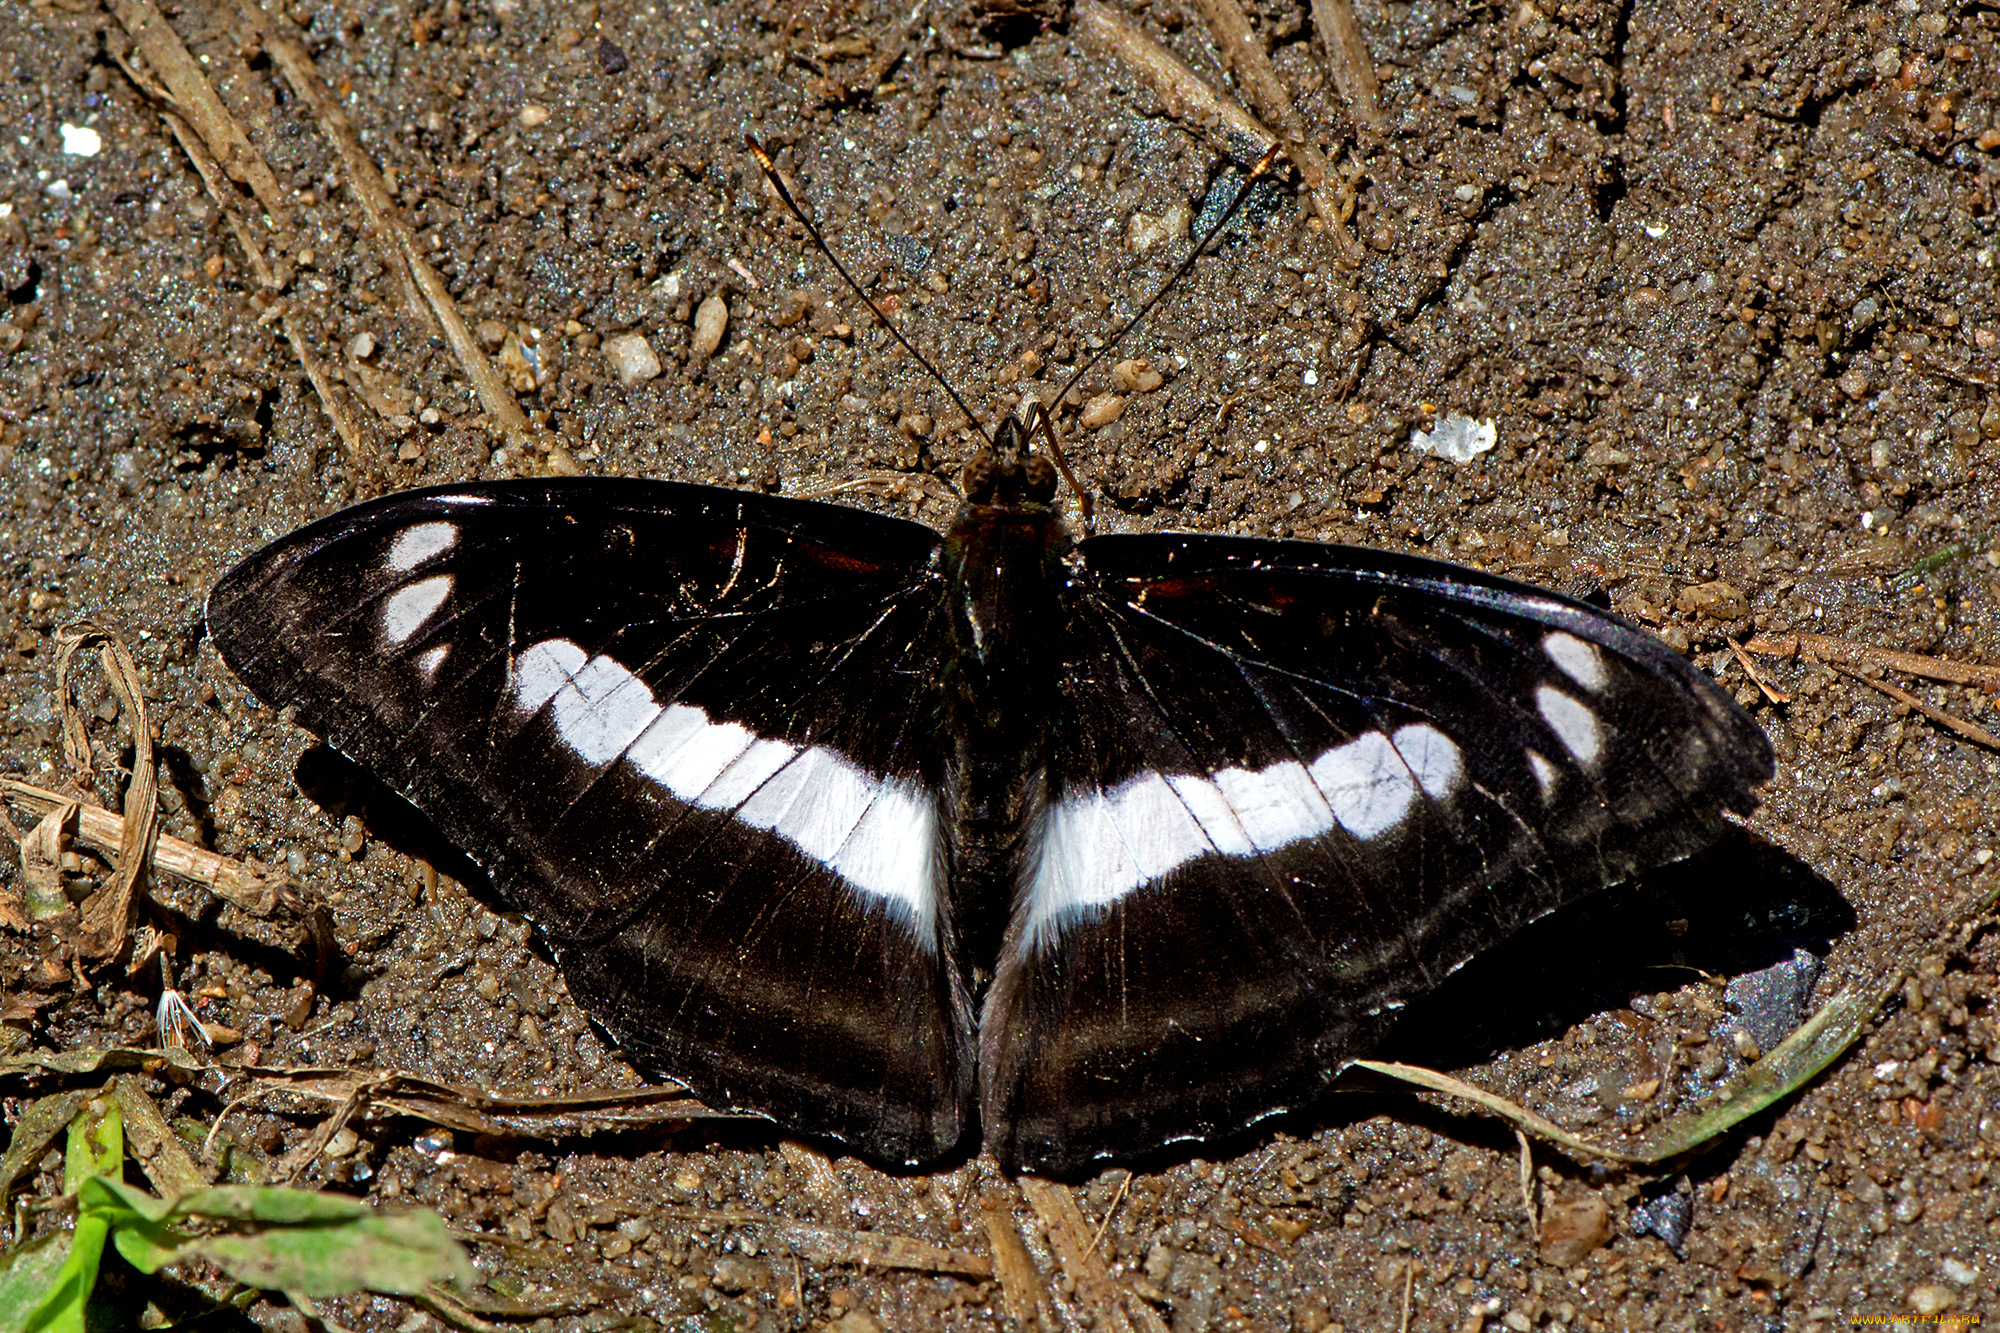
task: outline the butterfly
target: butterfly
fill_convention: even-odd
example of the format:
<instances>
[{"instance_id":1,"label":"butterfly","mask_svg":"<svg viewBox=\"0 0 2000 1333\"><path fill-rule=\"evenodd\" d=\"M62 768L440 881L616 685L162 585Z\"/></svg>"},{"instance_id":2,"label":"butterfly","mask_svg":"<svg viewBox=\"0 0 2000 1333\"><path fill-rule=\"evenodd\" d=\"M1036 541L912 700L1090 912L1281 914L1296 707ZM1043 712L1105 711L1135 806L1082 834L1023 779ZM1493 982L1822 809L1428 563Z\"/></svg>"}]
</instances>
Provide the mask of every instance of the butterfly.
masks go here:
<instances>
[{"instance_id":1,"label":"butterfly","mask_svg":"<svg viewBox=\"0 0 2000 1333\"><path fill-rule=\"evenodd\" d=\"M963 470L964 503L948 530L836 505L653 480L580 479L462 484L396 494L331 515L254 553L213 588L206 621L220 654L248 687L409 798L541 929L575 999L635 1057L685 1082L709 1104L752 1111L888 1166L922 1168L981 1144L1005 1169L1061 1173L1226 1136L1313 1101L1413 1001L1478 953L1563 904L1713 843L1774 772L1770 744L1744 709L1684 657L1627 623L1567 596L1418 556L1301 541L1174 533L1074 537L1057 510L1055 468L1011 418Z\"/></svg>"}]
</instances>

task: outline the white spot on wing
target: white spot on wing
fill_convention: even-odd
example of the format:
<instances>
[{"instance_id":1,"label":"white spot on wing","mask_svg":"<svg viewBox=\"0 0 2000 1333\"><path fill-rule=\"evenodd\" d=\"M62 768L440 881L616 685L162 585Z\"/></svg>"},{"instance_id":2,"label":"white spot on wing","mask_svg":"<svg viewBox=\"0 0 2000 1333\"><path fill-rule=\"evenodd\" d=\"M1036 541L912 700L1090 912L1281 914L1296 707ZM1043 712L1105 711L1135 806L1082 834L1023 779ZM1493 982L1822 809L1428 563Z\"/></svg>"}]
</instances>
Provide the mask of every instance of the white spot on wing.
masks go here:
<instances>
[{"instance_id":1,"label":"white spot on wing","mask_svg":"<svg viewBox=\"0 0 2000 1333\"><path fill-rule=\"evenodd\" d=\"M1592 692L1600 692L1607 682L1607 673L1601 650L1596 646L1558 630L1546 636L1542 644L1545 653L1576 684Z\"/></svg>"},{"instance_id":2,"label":"white spot on wing","mask_svg":"<svg viewBox=\"0 0 2000 1333\"><path fill-rule=\"evenodd\" d=\"M449 645L439 644L419 655L415 660L415 665L426 681L432 679L449 653Z\"/></svg>"},{"instance_id":3,"label":"white spot on wing","mask_svg":"<svg viewBox=\"0 0 2000 1333\"><path fill-rule=\"evenodd\" d=\"M1602 740L1598 717L1588 706L1556 689L1544 685L1536 693L1538 711L1562 743L1578 761L1586 766L1593 765L1599 756Z\"/></svg>"},{"instance_id":4,"label":"white spot on wing","mask_svg":"<svg viewBox=\"0 0 2000 1333\"><path fill-rule=\"evenodd\" d=\"M451 575L439 575L412 583L399 589L385 600L381 615L382 630L386 644L392 647L406 642L433 616L451 592L454 580Z\"/></svg>"},{"instance_id":5,"label":"white spot on wing","mask_svg":"<svg viewBox=\"0 0 2000 1333\"><path fill-rule=\"evenodd\" d=\"M387 567L400 573L413 570L426 561L451 548L457 542L458 530L454 523L435 521L415 525L400 532L391 543L386 558Z\"/></svg>"},{"instance_id":6,"label":"white spot on wing","mask_svg":"<svg viewBox=\"0 0 2000 1333\"><path fill-rule=\"evenodd\" d=\"M677 703L660 715L665 730L656 738L651 731L632 748L629 758L641 772L685 802L709 790L725 770L749 749L755 739L747 728L734 724L712 724L702 709Z\"/></svg>"},{"instance_id":7,"label":"white spot on wing","mask_svg":"<svg viewBox=\"0 0 2000 1333\"><path fill-rule=\"evenodd\" d=\"M1372 839L1400 824L1415 799L1417 785L1409 767L1385 734L1371 731L1322 755L1312 766L1312 775L1342 827L1359 838Z\"/></svg>"},{"instance_id":8,"label":"white spot on wing","mask_svg":"<svg viewBox=\"0 0 2000 1333\"><path fill-rule=\"evenodd\" d=\"M1260 770L1226 769L1215 774L1215 785L1233 811L1251 845L1260 851L1272 851L1330 830L1336 816L1302 763L1283 761Z\"/></svg>"},{"instance_id":9,"label":"white spot on wing","mask_svg":"<svg viewBox=\"0 0 2000 1333\"><path fill-rule=\"evenodd\" d=\"M1025 943L1035 947L1051 926L1096 907L1105 906L1205 853L1226 849L1246 856L1251 850L1219 790L1204 778L1144 773L1111 790L1089 792L1051 804L1037 821L1030 850L1029 915Z\"/></svg>"},{"instance_id":10,"label":"white spot on wing","mask_svg":"<svg viewBox=\"0 0 2000 1333\"><path fill-rule=\"evenodd\" d=\"M1541 789L1545 802L1551 798L1560 773L1549 760L1536 751L1528 749L1526 755L1529 765Z\"/></svg>"}]
</instances>

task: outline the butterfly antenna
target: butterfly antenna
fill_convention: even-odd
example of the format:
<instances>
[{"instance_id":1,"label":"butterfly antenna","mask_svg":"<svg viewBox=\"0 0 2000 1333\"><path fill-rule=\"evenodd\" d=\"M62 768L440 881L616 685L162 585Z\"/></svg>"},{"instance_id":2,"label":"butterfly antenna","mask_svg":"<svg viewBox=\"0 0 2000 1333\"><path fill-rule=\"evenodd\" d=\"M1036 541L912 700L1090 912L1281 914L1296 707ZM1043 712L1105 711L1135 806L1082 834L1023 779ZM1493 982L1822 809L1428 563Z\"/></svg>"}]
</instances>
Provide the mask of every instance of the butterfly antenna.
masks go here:
<instances>
[{"instance_id":1,"label":"butterfly antenna","mask_svg":"<svg viewBox=\"0 0 2000 1333\"><path fill-rule=\"evenodd\" d=\"M1087 373L1097 365L1171 292L1184 280L1207 249L1246 203L1256 183L1270 172L1283 152L1282 144L1273 144L1253 166L1226 211L1206 232L1177 269L1143 306L1099 349L1090 356L1071 376L1053 400L1058 407Z\"/></svg>"},{"instance_id":2,"label":"butterfly antenna","mask_svg":"<svg viewBox=\"0 0 2000 1333\"><path fill-rule=\"evenodd\" d=\"M1147 302L1071 375L1053 401L1058 408L1073 388L1192 271L1194 265L1247 201L1254 185L1271 170L1282 153L1282 145L1274 144L1256 162L1224 214L1208 229L1174 273L1165 281ZM1094 511L1091 495L1078 484L1058 443L1051 406L1038 402L1030 409L1031 430L1038 428L1046 440L1051 460L1073 493L1079 497L1086 532L1091 529Z\"/></svg>"},{"instance_id":3,"label":"butterfly antenna","mask_svg":"<svg viewBox=\"0 0 2000 1333\"><path fill-rule=\"evenodd\" d=\"M830 248L815 224L792 195L772 159L753 135L746 135L748 146L770 184L796 219L805 229L817 249L830 263L849 288L870 310L878 321L944 390L973 427L990 446L992 440L985 427L949 381L904 335L866 292Z\"/></svg>"}]
</instances>

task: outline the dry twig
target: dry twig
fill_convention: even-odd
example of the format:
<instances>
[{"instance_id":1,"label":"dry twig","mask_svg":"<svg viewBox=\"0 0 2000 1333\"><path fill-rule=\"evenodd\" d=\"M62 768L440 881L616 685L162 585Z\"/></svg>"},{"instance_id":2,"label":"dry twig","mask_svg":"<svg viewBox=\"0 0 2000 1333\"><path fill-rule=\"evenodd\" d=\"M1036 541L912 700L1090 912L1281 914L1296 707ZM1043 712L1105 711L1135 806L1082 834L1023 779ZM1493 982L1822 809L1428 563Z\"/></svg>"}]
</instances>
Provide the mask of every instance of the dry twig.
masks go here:
<instances>
[{"instance_id":1,"label":"dry twig","mask_svg":"<svg viewBox=\"0 0 2000 1333\"><path fill-rule=\"evenodd\" d=\"M281 907L298 910L303 904L295 884L283 873L254 861L232 859L161 833L154 838L151 859L152 869L207 889L219 897L262 918L270 916ZM0 799L45 824L61 814L74 821L75 843L106 856L114 855L125 840L125 818L98 805L78 802L59 793L13 778L0 778Z\"/></svg>"},{"instance_id":2,"label":"dry twig","mask_svg":"<svg viewBox=\"0 0 2000 1333\"><path fill-rule=\"evenodd\" d=\"M1960 663L1942 658L1879 647L1834 636L1806 633L1756 635L1742 644L1744 652L1796 660L1800 658L1849 667L1880 666L1939 681L2000 689L2000 667Z\"/></svg>"},{"instance_id":3,"label":"dry twig","mask_svg":"<svg viewBox=\"0 0 2000 1333\"><path fill-rule=\"evenodd\" d=\"M992 1256L994 1276L1000 1284L1003 1310L1008 1320L1017 1327L1028 1328L1035 1319L1038 1307L1041 1278L1007 1210L995 1200L982 1200L982 1212Z\"/></svg>"},{"instance_id":4,"label":"dry twig","mask_svg":"<svg viewBox=\"0 0 2000 1333\"><path fill-rule=\"evenodd\" d=\"M291 87L312 112L342 160L344 179L366 216L370 231L378 240L383 259L421 295L422 303L411 302L418 317L435 320L489 417L524 455L549 443L532 427L506 384L465 323L442 278L429 263L353 127L287 19L248 0L239 0L240 8ZM551 470L575 471L575 461L557 444L547 449Z\"/></svg>"},{"instance_id":5,"label":"dry twig","mask_svg":"<svg viewBox=\"0 0 2000 1333\"><path fill-rule=\"evenodd\" d=\"M1351 194L1344 204L1339 197L1338 182L1324 154L1304 137L1298 113L1263 44L1252 28L1237 0L1194 0L1236 78L1257 113L1274 126L1285 142L1285 154L1299 170L1316 210L1342 251L1352 254L1353 244L1345 223L1353 208Z\"/></svg>"},{"instance_id":6,"label":"dry twig","mask_svg":"<svg viewBox=\"0 0 2000 1333\"><path fill-rule=\"evenodd\" d=\"M1166 1324L1156 1310L1138 1300L1116 1279L1089 1240L1090 1229L1067 1186L1027 1175L1020 1179L1022 1194L1047 1232L1050 1246L1065 1274L1073 1281L1076 1300L1093 1315L1092 1327L1119 1333L1166 1333Z\"/></svg>"},{"instance_id":7,"label":"dry twig","mask_svg":"<svg viewBox=\"0 0 2000 1333\"><path fill-rule=\"evenodd\" d=\"M290 1092L322 1101L405 1115L465 1133L527 1136L582 1135L670 1123L739 1117L715 1111L687 1097L686 1089L670 1084L579 1094L511 1094L444 1083L406 1072L250 1066L235 1072L257 1085L236 1097L233 1106L258 1093Z\"/></svg>"},{"instance_id":8,"label":"dry twig","mask_svg":"<svg viewBox=\"0 0 2000 1333\"><path fill-rule=\"evenodd\" d=\"M1966 739L1994 750L2000 750L2000 737L1922 700L1898 687L1843 666L1829 664L1831 669L1846 677L1860 681L1890 698L1911 708Z\"/></svg>"},{"instance_id":9,"label":"dry twig","mask_svg":"<svg viewBox=\"0 0 2000 1333\"><path fill-rule=\"evenodd\" d=\"M1186 64L1127 19L1096 0L1078 0L1074 17L1076 36L1087 47L1124 63L1151 86L1169 115L1204 130L1221 130L1225 152L1253 161L1279 141L1277 136L1232 98L1215 91Z\"/></svg>"}]
</instances>

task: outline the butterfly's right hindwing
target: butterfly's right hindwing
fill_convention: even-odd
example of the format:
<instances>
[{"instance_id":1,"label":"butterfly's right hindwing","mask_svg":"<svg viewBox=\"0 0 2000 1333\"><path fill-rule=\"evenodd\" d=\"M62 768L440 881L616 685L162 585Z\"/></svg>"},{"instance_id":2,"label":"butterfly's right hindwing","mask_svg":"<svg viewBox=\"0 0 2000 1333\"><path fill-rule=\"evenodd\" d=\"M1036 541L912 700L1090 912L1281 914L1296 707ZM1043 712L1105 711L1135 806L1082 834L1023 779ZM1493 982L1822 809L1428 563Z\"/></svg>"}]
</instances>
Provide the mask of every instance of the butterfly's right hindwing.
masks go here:
<instances>
[{"instance_id":1,"label":"butterfly's right hindwing","mask_svg":"<svg viewBox=\"0 0 2000 1333\"><path fill-rule=\"evenodd\" d=\"M218 649L250 687L410 798L546 931L577 1000L629 1047L716 1104L781 1114L788 1125L849 1144L879 1161L924 1163L952 1150L968 1128L972 1076L967 997L956 967L941 856L938 668L947 640L930 529L852 510L662 483L577 481L445 488L401 495L335 515L259 551L216 586L207 615Z\"/></svg>"}]
</instances>

